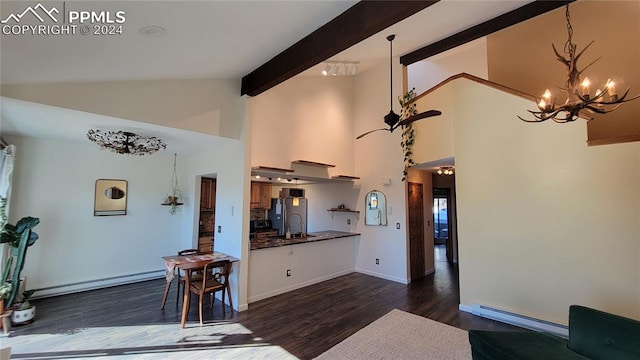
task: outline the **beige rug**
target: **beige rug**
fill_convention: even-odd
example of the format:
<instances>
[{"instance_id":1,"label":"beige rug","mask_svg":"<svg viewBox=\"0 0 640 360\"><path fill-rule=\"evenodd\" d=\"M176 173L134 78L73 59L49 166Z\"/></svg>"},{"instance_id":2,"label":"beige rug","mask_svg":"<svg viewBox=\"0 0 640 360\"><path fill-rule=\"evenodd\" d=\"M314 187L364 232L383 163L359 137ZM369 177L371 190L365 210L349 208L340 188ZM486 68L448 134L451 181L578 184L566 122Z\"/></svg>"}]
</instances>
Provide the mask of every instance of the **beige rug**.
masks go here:
<instances>
[{"instance_id":1,"label":"beige rug","mask_svg":"<svg viewBox=\"0 0 640 360\"><path fill-rule=\"evenodd\" d=\"M392 359L467 360L471 359L471 353L467 331L463 330L409 313L394 309L388 313L322 354L315 359L327 360Z\"/></svg>"}]
</instances>

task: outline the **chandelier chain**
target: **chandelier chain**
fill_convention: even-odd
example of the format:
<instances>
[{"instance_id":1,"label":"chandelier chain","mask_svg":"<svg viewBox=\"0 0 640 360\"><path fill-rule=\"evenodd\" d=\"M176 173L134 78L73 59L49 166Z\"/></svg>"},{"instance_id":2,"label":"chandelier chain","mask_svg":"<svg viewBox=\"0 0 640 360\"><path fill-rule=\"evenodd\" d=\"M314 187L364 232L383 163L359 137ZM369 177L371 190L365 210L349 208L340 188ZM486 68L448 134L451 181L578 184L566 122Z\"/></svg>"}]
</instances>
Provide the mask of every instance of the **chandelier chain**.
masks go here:
<instances>
[{"instance_id":1,"label":"chandelier chain","mask_svg":"<svg viewBox=\"0 0 640 360\"><path fill-rule=\"evenodd\" d=\"M576 45L572 42L573 29L571 24L570 21L570 17L569 6L570 5L566 4L566 14L567 28L568 38L565 44L564 48L564 52L569 54L572 55L575 53L575 49Z\"/></svg>"}]
</instances>

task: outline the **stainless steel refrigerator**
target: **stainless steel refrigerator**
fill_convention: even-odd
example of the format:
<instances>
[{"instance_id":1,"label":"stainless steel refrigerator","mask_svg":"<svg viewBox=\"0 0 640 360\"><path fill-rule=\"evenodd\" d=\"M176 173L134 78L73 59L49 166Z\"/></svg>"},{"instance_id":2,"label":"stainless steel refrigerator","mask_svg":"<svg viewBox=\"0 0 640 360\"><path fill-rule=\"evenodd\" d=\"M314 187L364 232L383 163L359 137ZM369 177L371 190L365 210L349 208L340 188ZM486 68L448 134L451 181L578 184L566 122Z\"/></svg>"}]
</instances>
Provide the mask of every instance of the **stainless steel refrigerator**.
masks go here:
<instances>
[{"instance_id":1,"label":"stainless steel refrigerator","mask_svg":"<svg viewBox=\"0 0 640 360\"><path fill-rule=\"evenodd\" d=\"M289 197L287 198L273 198L271 201L271 208L268 213L268 218L271 220L273 229L278 229L278 235L284 236L288 228L293 237L302 233L307 234L307 199L298 197L298 198Z\"/></svg>"}]
</instances>

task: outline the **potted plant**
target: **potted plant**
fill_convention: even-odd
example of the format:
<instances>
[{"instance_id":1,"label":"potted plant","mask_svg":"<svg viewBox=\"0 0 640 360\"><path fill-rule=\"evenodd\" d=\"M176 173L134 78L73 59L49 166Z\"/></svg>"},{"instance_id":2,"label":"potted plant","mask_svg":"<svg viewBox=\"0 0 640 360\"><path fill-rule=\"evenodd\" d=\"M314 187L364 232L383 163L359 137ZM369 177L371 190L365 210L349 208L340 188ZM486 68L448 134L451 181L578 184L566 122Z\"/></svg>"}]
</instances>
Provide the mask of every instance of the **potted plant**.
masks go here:
<instances>
[{"instance_id":1,"label":"potted plant","mask_svg":"<svg viewBox=\"0 0 640 360\"><path fill-rule=\"evenodd\" d=\"M34 294L35 290L27 290L22 293L22 302L14 304L13 309L11 316L11 320L14 325L18 325L27 324L32 322L35 315L36 307L29 302L29 298Z\"/></svg>"},{"instance_id":2,"label":"potted plant","mask_svg":"<svg viewBox=\"0 0 640 360\"><path fill-rule=\"evenodd\" d=\"M0 284L0 316L4 311L5 307L4 305L4 301L9 295L11 291L11 284L7 282L4 282Z\"/></svg>"},{"instance_id":3,"label":"potted plant","mask_svg":"<svg viewBox=\"0 0 640 360\"><path fill-rule=\"evenodd\" d=\"M5 300L5 308L12 308L16 300L17 294L20 287L20 275L25 263L27 249L37 241L39 237L32 229L39 224L40 220L34 217L24 217L18 221L15 225L8 223L5 210L6 208L6 198L0 198L0 219L2 227L0 233L0 243L8 244L10 247L10 252L6 261L0 284L10 283L11 289Z\"/></svg>"}]
</instances>

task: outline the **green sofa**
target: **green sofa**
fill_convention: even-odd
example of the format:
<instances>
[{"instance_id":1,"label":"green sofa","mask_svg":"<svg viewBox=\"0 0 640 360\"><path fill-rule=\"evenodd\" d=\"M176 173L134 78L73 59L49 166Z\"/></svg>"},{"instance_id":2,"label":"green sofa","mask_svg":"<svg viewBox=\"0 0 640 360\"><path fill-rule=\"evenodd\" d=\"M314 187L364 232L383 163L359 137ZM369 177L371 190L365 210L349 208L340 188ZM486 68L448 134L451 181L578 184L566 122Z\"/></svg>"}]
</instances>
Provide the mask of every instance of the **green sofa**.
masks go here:
<instances>
[{"instance_id":1,"label":"green sofa","mask_svg":"<svg viewBox=\"0 0 640 360\"><path fill-rule=\"evenodd\" d=\"M606 360L640 360L640 321L622 317L586 307L577 305L571 305L569 315L569 340L552 335L538 332L502 331L491 331L469 330L469 338L473 360L512 360L519 359L524 360L583 359Z\"/></svg>"}]
</instances>

